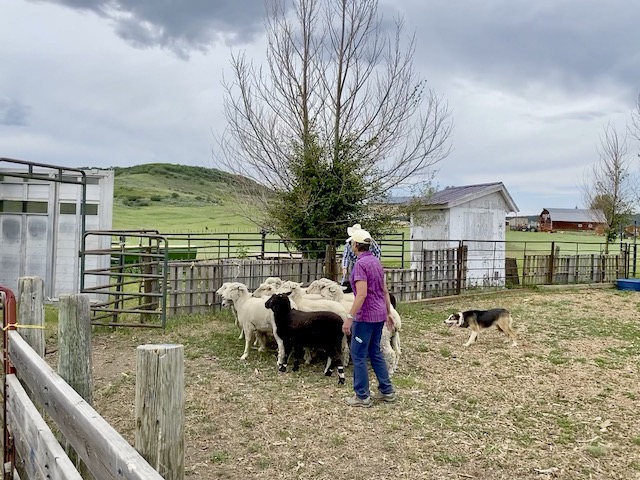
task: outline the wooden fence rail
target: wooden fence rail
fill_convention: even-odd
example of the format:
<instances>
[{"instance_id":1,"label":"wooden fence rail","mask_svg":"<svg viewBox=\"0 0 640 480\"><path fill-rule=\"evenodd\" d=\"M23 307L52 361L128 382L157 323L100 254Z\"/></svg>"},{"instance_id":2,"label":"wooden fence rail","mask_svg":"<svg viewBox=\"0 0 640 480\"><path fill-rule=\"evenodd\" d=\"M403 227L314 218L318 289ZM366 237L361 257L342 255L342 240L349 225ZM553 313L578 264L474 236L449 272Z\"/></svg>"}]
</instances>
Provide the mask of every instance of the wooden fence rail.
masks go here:
<instances>
[{"instance_id":1,"label":"wooden fence rail","mask_svg":"<svg viewBox=\"0 0 640 480\"><path fill-rule=\"evenodd\" d=\"M33 350L16 331L8 331L8 355L16 369L16 375L20 382L28 387L36 404L41 405L97 479L157 480L162 480L160 474L150 466L138 452L109 424L39 356ZM41 458L55 461L54 452L43 453ZM23 409L22 403L12 401L8 403L15 406L16 410ZM9 390L8 397L19 398L17 390ZM8 418L17 418L18 411L8 414ZM27 444L32 448L44 442ZM40 468L45 470L47 464L43 463ZM42 476L33 478L59 478ZM29 426L23 430L28 431ZM10 379L11 384L16 384Z\"/></svg>"},{"instance_id":2,"label":"wooden fence rail","mask_svg":"<svg viewBox=\"0 0 640 480\"><path fill-rule=\"evenodd\" d=\"M318 278L324 276L326 262L322 259L279 259L267 260L245 259L222 259L215 261L208 261L187 263L177 262L168 264L168 315L203 313L208 311L215 305L219 305L220 299L216 297L215 292L225 282L242 282L251 290L255 289L268 277L276 276L284 279L307 284Z\"/></svg>"},{"instance_id":3,"label":"wooden fence rail","mask_svg":"<svg viewBox=\"0 0 640 480\"><path fill-rule=\"evenodd\" d=\"M582 255L526 255L523 260L522 285L526 286L552 284L581 284L614 282L617 278L624 277L628 268L628 260L625 254L614 255L600 254L584 254Z\"/></svg>"},{"instance_id":4,"label":"wooden fence rail","mask_svg":"<svg viewBox=\"0 0 640 480\"><path fill-rule=\"evenodd\" d=\"M91 368L89 303L87 294L61 296L59 314L59 373L55 372L20 333L30 325L43 337L43 296L29 293L42 291L41 279L20 279L21 318L17 316L16 301L12 291L0 285L0 311L4 326L4 391L3 428L4 478L46 479L145 480L184 480L184 371L182 345L141 346L148 354L148 369L138 368L136 377L136 449L132 446L91 407ZM55 436L43 418L45 412L59 432ZM36 339L35 345L45 344ZM179 353L168 356L167 351Z\"/></svg>"}]
</instances>

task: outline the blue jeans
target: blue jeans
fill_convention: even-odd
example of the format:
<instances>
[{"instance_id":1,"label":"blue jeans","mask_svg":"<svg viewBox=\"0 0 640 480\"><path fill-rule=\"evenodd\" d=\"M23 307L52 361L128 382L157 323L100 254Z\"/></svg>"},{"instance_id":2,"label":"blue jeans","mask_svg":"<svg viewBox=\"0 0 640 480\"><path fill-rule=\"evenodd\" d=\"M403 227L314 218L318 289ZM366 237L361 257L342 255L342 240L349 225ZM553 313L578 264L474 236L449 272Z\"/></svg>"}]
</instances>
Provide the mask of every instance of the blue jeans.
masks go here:
<instances>
[{"instance_id":1,"label":"blue jeans","mask_svg":"<svg viewBox=\"0 0 640 480\"><path fill-rule=\"evenodd\" d=\"M370 393L369 386L369 376L367 362L367 357L369 358L372 367L377 378L379 391L384 394L392 393L394 388L391 382L386 364L380 349L381 334L385 323L384 321L374 323L353 321L351 331L352 335L350 348L351 348L354 388L357 397L363 399L369 397Z\"/></svg>"}]
</instances>

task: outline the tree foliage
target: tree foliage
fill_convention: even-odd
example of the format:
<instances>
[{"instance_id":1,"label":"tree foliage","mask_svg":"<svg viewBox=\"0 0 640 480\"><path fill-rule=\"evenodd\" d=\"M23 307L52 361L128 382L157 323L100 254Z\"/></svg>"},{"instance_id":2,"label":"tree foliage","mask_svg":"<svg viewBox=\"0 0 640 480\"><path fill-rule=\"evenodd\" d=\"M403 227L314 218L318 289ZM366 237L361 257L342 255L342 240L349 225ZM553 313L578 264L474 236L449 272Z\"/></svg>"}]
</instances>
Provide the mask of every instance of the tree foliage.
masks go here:
<instances>
[{"instance_id":1,"label":"tree foliage","mask_svg":"<svg viewBox=\"0 0 640 480\"><path fill-rule=\"evenodd\" d=\"M273 193L256 199L264 216L251 220L286 237L344 237L347 225L357 222L378 234L392 216L389 210L374 207L394 188L431 180L434 166L448 155L452 125L448 108L413 68L415 37L405 38L403 21L399 19L390 27L379 14L377 0L268 0L266 66L255 66L244 53L234 53L231 60L232 76L225 80L225 113L229 127L218 139L219 150L214 159L223 169L246 176L272 188Z\"/></svg>"}]
</instances>

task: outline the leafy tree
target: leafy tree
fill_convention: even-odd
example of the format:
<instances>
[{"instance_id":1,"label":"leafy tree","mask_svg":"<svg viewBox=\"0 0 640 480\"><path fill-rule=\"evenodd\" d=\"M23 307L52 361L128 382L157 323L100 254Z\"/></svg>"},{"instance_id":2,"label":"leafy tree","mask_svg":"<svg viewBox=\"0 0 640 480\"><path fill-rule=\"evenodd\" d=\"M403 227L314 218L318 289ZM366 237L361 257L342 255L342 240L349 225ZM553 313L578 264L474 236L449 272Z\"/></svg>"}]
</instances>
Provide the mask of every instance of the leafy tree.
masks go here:
<instances>
[{"instance_id":1,"label":"leafy tree","mask_svg":"<svg viewBox=\"0 0 640 480\"><path fill-rule=\"evenodd\" d=\"M382 233L393 214L387 209L376 207L392 188L431 181L434 166L448 155L452 125L447 105L426 84L413 68L415 37L404 39L402 19L397 19L391 29L378 14L378 0L268 0L266 67L256 67L242 52L231 55L232 78L225 80L225 112L228 123L227 131L219 138L220 155L213 158L225 170L246 176L272 188L274 195L265 194L256 199L262 216L247 215L256 223L285 237L344 237L347 226L358 221L374 233Z\"/></svg>"}]
</instances>

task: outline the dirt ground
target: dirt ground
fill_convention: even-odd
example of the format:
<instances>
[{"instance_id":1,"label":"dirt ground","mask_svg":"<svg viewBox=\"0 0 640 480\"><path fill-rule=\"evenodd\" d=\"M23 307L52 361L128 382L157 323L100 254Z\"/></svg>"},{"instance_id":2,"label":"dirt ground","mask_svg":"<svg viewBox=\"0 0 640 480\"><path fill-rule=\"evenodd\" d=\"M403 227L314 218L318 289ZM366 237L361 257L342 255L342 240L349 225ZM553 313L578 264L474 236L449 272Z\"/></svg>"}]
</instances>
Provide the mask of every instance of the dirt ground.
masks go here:
<instances>
[{"instance_id":1,"label":"dirt ground","mask_svg":"<svg viewBox=\"0 0 640 480\"><path fill-rule=\"evenodd\" d=\"M399 305L403 320L402 351L398 372L392 377L400 396L394 404L376 404L370 409L346 407L343 399L352 394L351 369L347 368L347 386L338 386L336 377L323 377L322 362L302 367L300 372L277 373L274 352L251 352L247 361L239 361L244 346L228 313L178 320L165 331L123 329L115 332L96 332L93 337L94 407L133 444L136 346L147 343L181 343L185 348L186 475L198 479L417 479L640 479L640 400L638 363L640 355L639 294L606 289L566 291L509 291L488 296L467 297L439 303ZM500 306L511 310L520 345L512 348L505 336L495 330L481 334L476 345L463 348L469 331L444 327L442 321L453 311Z\"/></svg>"}]
</instances>

